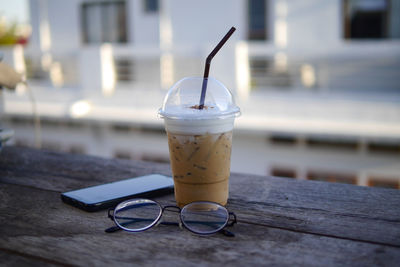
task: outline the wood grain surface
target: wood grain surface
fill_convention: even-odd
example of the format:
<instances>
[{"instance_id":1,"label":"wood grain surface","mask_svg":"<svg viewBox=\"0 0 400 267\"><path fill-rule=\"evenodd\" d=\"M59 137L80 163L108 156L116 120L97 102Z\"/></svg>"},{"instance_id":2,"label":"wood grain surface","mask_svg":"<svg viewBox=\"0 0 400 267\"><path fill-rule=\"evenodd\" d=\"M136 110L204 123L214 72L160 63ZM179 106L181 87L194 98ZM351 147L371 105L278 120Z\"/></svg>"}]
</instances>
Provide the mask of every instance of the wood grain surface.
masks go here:
<instances>
[{"instance_id":1,"label":"wood grain surface","mask_svg":"<svg viewBox=\"0 0 400 267\"><path fill-rule=\"evenodd\" d=\"M237 237L231 238L218 234L210 236L198 236L178 227L160 225L147 231L133 234L121 231L109 235L103 231L113 224L105 211L89 213L63 203L60 199L61 192L151 173L170 174L169 164L111 159L49 152L25 148L5 147L0 155L0 266L62 265L99 266L105 265L139 266L164 266L227 265L244 266L252 264L262 265L297 266L397 266L400 261L400 190L370 188L348 185L232 173L230 181L230 197L227 208L238 216L238 224L231 229ZM161 204L174 204L173 194L157 198Z\"/></svg>"}]
</instances>

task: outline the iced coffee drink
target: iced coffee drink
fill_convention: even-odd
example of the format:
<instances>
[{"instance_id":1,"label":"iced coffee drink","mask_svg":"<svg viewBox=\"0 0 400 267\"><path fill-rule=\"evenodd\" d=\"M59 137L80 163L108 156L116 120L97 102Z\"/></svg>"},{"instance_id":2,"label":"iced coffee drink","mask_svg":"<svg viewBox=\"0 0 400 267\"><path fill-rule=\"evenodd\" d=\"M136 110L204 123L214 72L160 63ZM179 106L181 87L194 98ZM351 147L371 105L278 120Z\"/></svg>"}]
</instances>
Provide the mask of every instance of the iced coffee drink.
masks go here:
<instances>
[{"instance_id":1,"label":"iced coffee drink","mask_svg":"<svg viewBox=\"0 0 400 267\"><path fill-rule=\"evenodd\" d=\"M168 139L172 172L175 183L175 192L177 204L180 206L190 203L194 199L201 200L205 199L225 205L228 197L229 187L230 165L230 161L232 138L232 132L225 133L196 135L187 135L168 133Z\"/></svg>"},{"instance_id":2,"label":"iced coffee drink","mask_svg":"<svg viewBox=\"0 0 400 267\"><path fill-rule=\"evenodd\" d=\"M177 205L181 207L194 201L209 201L216 202L222 205L226 205L229 193L230 160L232 143L232 133L234 121L239 112L239 108L234 104L232 96L228 89L214 79L209 80L208 96L210 99L203 110L196 109L195 102L198 98L191 95L198 96L198 89L201 85L201 78L185 78L176 84L169 92L160 111L160 115L164 118L168 141L171 165L175 188L175 197ZM196 91L190 89L197 89Z\"/></svg>"}]
</instances>

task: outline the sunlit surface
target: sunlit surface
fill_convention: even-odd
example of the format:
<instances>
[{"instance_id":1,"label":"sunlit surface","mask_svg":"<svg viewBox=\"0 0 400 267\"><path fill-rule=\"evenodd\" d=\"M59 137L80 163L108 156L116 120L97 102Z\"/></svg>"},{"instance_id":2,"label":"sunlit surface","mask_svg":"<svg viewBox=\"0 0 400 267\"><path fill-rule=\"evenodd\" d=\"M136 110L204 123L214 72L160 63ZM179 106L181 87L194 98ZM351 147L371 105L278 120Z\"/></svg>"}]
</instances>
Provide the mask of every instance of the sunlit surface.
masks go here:
<instances>
[{"instance_id":1,"label":"sunlit surface","mask_svg":"<svg viewBox=\"0 0 400 267\"><path fill-rule=\"evenodd\" d=\"M310 88L315 86L316 80L314 68L311 65L307 64L303 64L301 67L300 72L301 70L301 78L302 82L306 87Z\"/></svg>"},{"instance_id":2,"label":"sunlit surface","mask_svg":"<svg viewBox=\"0 0 400 267\"><path fill-rule=\"evenodd\" d=\"M236 80L238 92L238 94L241 98L246 99L248 95L249 91L250 77L249 67L248 54L248 45L243 42L238 44L236 51Z\"/></svg>"},{"instance_id":3,"label":"sunlit surface","mask_svg":"<svg viewBox=\"0 0 400 267\"><path fill-rule=\"evenodd\" d=\"M80 118L88 114L90 111L92 107L90 103L86 100L81 100L76 102L71 106L70 111L70 113L73 118Z\"/></svg>"},{"instance_id":4,"label":"sunlit surface","mask_svg":"<svg viewBox=\"0 0 400 267\"><path fill-rule=\"evenodd\" d=\"M50 78L52 82L55 87L60 87L63 85L64 81L63 77L62 68L61 64L58 62L53 62L50 68Z\"/></svg>"},{"instance_id":5,"label":"sunlit surface","mask_svg":"<svg viewBox=\"0 0 400 267\"><path fill-rule=\"evenodd\" d=\"M164 88L169 88L174 82L174 71L173 73L174 67L174 62L173 55L170 53L165 53L161 56L160 60L161 74L161 87Z\"/></svg>"},{"instance_id":6,"label":"sunlit surface","mask_svg":"<svg viewBox=\"0 0 400 267\"><path fill-rule=\"evenodd\" d=\"M40 35L40 47L43 52L50 50L52 44L51 39L50 27L49 23L48 14L48 7L45 1L39 1L38 3L39 21L39 30L38 28Z\"/></svg>"},{"instance_id":7,"label":"sunlit surface","mask_svg":"<svg viewBox=\"0 0 400 267\"><path fill-rule=\"evenodd\" d=\"M287 37L287 21L286 23L287 17L287 13L288 13L286 0L278 0L276 6L276 11L275 32L275 43L277 47L282 48L286 47L288 42Z\"/></svg>"},{"instance_id":8,"label":"sunlit surface","mask_svg":"<svg viewBox=\"0 0 400 267\"><path fill-rule=\"evenodd\" d=\"M24 50L22 45L16 45L14 51L13 55L15 62L15 71L19 73L24 74L26 73L26 67L24 57Z\"/></svg>"},{"instance_id":9,"label":"sunlit surface","mask_svg":"<svg viewBox=\"0 0 400 267\"><path fill-rule=\"evenodd\" d=\"M116 79L115 75L115 71L113 54L113 50L111 45L109 44L103 44L100 49L101 65L102 90L105 96L106 95L110 95L113 93L115 86Z\"/></svg>"},{"instance_id":10,"label":"sunlit surface","mask_svg":"<svg viewBox=\"0 0 400 267\"><path fill-rule=\"evenodd\" d=\"M43 70L48 71L50 70L52 62L53 62L53 59L51 53L47 52L46 52L42 54L41 59L41 68L42 66Z\"/></svg>"}]
</instances>

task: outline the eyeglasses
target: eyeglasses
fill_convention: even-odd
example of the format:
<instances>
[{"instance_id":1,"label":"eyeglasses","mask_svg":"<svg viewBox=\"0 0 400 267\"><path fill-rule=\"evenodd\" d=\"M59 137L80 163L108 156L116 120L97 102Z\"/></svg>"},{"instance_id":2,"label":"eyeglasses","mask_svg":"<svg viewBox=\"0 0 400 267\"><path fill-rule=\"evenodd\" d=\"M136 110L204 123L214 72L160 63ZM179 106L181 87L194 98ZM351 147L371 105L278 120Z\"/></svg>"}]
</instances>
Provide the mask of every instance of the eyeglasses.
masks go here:
<instances>
[{"instance_id":1,"label":"eyeglasses","mask_svg":"<svg viewBox=\"0 0 400 267\"><path fill-rule=\"evenodd\" d=\"M204 201L193 202L186 205L182 208L175 206L166 206L162 207L158 202L147 199L132 199L120 203L115 208L108 211L108 217L115 222L117 227L106 228L106 232L113 232L120 229L131 232L139 232L147 230L158 224L183 226L191 232L201 235L209 235L218 232L220 232L227 236L235 236L232 232L227 231L224 227L233 226L236 222L236 216L233 212L229 212L226 208L217 203ZM166 209L180 213L180 223L174 222L165 222L160 220Z\"/></svg>"}]
</instances>

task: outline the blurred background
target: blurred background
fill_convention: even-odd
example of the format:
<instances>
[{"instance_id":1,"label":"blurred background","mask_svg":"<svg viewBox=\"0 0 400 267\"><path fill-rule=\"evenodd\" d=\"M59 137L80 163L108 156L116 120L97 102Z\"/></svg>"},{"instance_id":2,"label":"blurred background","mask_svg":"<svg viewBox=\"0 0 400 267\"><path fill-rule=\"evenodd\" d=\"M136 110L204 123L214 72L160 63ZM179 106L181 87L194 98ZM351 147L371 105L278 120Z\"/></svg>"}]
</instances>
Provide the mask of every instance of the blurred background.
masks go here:
<instances>
[{"instance_id":1,"label":"blurred background","mask_svg":"<svg viewBox=\"0 0 400 267\"><path fill-rule=\"evenodd\" d=\"M49 150L110 157L161 162L169 162L167 141L162 120L157 117L157 112L168 89L173 83L186 76L202 76L206 57L232 25L238 29L212 61L210 75L220 80L233 92L243 114L235 122L231 171L237 172L373 186L400 188L400 0L299 0L295 1L281 0L163 0L16 0L0 2L0 59L25 77L27 84L19 83L15 90L1 90L0 102L1 128L14 129L14 135L7 145L38 147Z\"/></svg>"}]
</instances>

